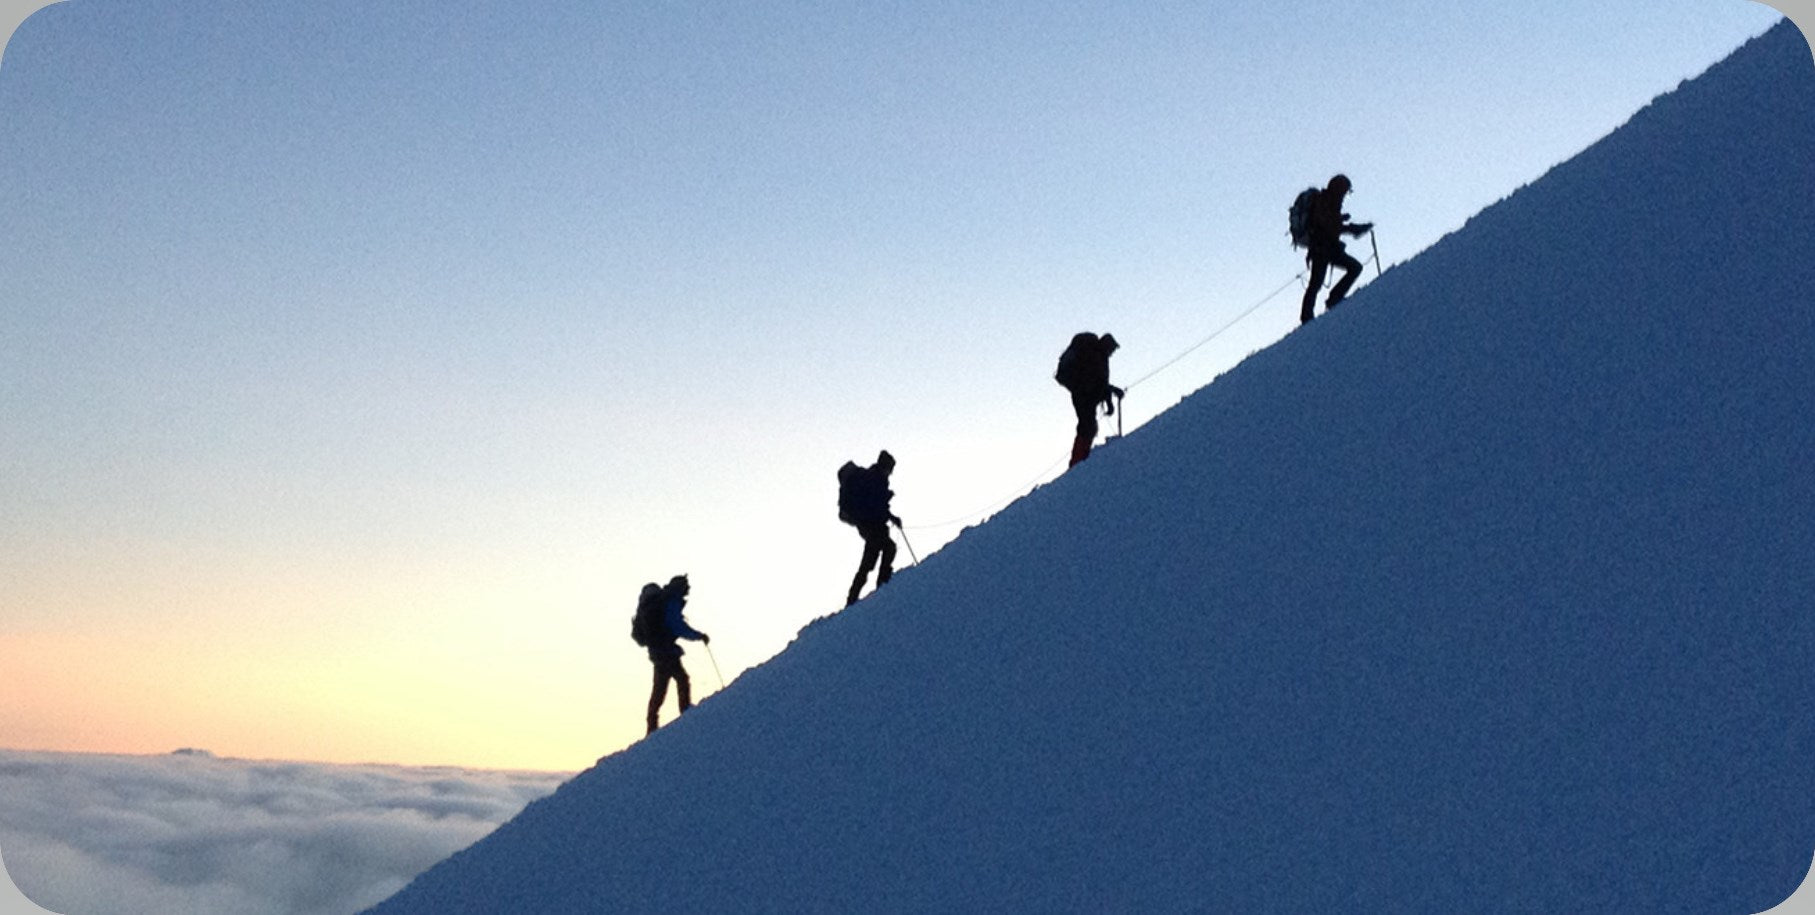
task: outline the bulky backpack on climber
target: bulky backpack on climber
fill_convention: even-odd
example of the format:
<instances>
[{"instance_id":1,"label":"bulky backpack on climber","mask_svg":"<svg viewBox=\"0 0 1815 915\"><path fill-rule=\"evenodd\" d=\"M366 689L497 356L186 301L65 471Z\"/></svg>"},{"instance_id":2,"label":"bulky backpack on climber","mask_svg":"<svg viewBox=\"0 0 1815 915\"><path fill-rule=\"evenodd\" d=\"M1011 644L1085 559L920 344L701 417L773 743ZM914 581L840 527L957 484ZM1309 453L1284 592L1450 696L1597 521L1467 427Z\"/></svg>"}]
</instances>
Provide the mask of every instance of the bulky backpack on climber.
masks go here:
<instances>
[{"instance_id":1,"label":"bulky backpack on climber","mask_svg":"<svg viewBox=\"0 0 1815 915\"><path fill-rule=\"evenodd\" d=\"M1297 195L1289 210L1289 229L1292 246L1296 248L1308 248L1310 244L1310 224L1311 214L1320 190L1315 187L1309 187Z\"/></svg>"},{"instance_id":2,"label":"bulky backpack on climber","mask_svg":"<svg viewBox=\"0 0 1815 915\"><path fill-rule=\"evenodd\" d=\"M664 604L660 587L652 583L644 586L640 594L632 625L631 636L636 645L644 647L673 641L673 636L669 634L664 616Z\"/></svg>"},{"instance_id":3,"label":"bulky backpack on climber","mask_svg":"<svg viewBox=\"0 0 1815 915\"><path fill-rule=\"evenodd\" d=\"M1084 380L1080 375L1083 359L1082 353L1086 348L1095 347L1099 339L1096 334L1089 332L1082 332L1074 335L1068 346L1059 358L1055 375L1055 380L1068 390L1073 389Z\"/></svg>"},{"instance_id":4,"label":"bulky backpack on climber","mask_svg":"<svg viewBox=\"0 0 1815 915\"><path fill-rule=\"evenodd\" d=\"M864 469L852 461L848 461L838 469L837 478L839 483L838 506L838 518L848 524L855 524L851 513L861 498L861 482L865 474Z\"/></svg>"}]
</instances>

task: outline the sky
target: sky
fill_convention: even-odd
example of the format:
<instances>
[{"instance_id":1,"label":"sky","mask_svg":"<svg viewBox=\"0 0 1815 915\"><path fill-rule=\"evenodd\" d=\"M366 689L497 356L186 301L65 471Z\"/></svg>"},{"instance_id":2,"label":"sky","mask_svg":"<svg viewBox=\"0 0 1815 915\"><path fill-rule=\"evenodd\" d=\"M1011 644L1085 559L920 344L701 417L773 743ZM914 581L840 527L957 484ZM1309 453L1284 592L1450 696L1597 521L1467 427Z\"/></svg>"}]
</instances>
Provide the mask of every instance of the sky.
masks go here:
<instances>
[{"instance_id":1,"label":"sky","mask_svg":"<svg viewBox=\"0 0 1815 915\"><path fill-rule=\"evenodd\" d=\"M0 748L156 755L187 746L237 758L573 771L640 738L650 669L626 629L641 584L691 574L691 621L715 640L687 657L698 694L711 694L841 605L861 544L835 517L835 468L890 449L911 562L1061 468L1073 422L1051 366L1074 331L1114 331L1129 432L1293 327L1299 260L1285 240L1285 210L1295 192L1340 170L1354 178L1351 213L1375 224L1385 266L1407 259L1778 20L1775 9L1739 0L1492 4L1370 3L922 3L880 8L818 3L716 4L219 3L63 0L22 22L0 63L0 538ZM1225 334L1167 364L1260 303Z\"/></svg>"},{"instance_id":2,"label":"sky","mask_svg":"<svg viewBox=\"0 0 1815 915\"><path fill-rule=\"evenodd\" d=\"M435 866L370 915L656 911L873 912L1463 912L1754 913L1773 909L1799 888L1815 859L1815 677L1814 554L1815 310L1803 307L1815 197L1782 190L1815 185L1815 63L1805 38L1785 23L1368 287L892 581L874 598L807 628L788 649L649 738L581 773L458 856Z\"/></svg>"}]
</instances>

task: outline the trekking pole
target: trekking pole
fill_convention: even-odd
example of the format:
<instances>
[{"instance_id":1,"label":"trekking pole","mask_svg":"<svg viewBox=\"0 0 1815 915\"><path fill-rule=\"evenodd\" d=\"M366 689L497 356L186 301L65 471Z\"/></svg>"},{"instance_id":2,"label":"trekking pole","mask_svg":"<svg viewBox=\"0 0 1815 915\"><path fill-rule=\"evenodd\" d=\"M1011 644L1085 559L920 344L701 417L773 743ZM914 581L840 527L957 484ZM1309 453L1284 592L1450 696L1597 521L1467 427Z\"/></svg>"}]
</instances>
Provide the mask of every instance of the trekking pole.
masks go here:
<instances>
[{"instance_id":1,"label":"trekking pole","mask_svg":"<svg viewBox=\"0 0 1815 915\"><path fill-rule=\"evenodd\" d=\"M1368 233L1373 254L1373 258L1377 272L1377 279L1381 276L1382 270L1373 228L1370 226Z\"/></svg>"},{"instance_id":2,"label":"trekking pole","mask_svg":"<svg viewBox=\"0 0 1815 915\"><path fill-rule=\"evenodd\" d=\"M899 521L896 521L897 530L900 532L903 544L907 549L916 566L918 564L918 559L909 542L905 533L905 529Z\"/></svg>"},{"instance_id":3,"label":"trekking pole","mask_svg":"<svg viewBox=\"0 0 1815 915\"><path fill-rule=\"evenodd\" d=\"M1117 394L1116 400L1117 404L1117 410L1116 414L1118 423L1117 434L1118 440L1123 434L1123 416L1125 412L1125 408L1123 405L1125 391Z\"/></svg>"},{"instance_id":4,"label":"trekking pole","mask_svg":"<svg viewBox=\"0 0 1815 915\"><path fill-rule=\"evenodd\" d=\"M709 642L704 642L703 644L707 651L720 685L720 691L724 689L725 684L714 654L711 649Z\"/></svg>"}]
</instances>

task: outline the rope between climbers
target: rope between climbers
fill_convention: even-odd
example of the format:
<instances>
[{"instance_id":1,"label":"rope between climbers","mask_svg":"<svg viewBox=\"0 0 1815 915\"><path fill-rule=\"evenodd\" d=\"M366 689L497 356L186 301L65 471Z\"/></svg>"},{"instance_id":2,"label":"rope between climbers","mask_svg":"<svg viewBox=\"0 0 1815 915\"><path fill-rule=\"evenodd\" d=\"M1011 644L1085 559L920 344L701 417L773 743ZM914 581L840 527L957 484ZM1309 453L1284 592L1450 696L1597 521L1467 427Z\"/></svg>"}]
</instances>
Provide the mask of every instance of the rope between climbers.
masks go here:
<instances>
[{"instance_id":1,"label":"rope between climbers","mask_svg":"<svg viewBox=\"0 0 1815 915\"><path fill-rule=\"evenodd\" d=\"M1302 281L1307 274L1301 271L1280 287L1258 301L1208 336L1136 381L1124 387L1124 391L1130 389L1150 378L1179 361L1192 352L1213 340L1250 315L1294 284ZM906 530L924 530L945 527L971 520L994 511L1010 502L1042 480L1066 458L1062 457L1050 464L1033 477L1013 490L1010 495L998 499L983 508L940 522L907 526Z\"/></svg>"},{"instance_id":2,"label":"rope between climbers","mask_svg":"<svg viewBox=\"0 0 1815 915\"><path fill-rule=\"evenodd\" d=\"M1300 271L1282 285L1258 300L1210 334L1159 366L1123 388L1124 391L1134 388L1180 361L1193 352L1216 339L1295 284L1302 284L1308 276L1308 271ZM996 510L1017 498L1043 479L1066 458L1061 457L1007 495L985 507L945 521L928 524L905 526L903 530L925 530L950 526L977 518ZM1377 252L1362 264L1374 263L1379 271Z\"/></svg>"},{"instance_id":3,"label":"rope between climbers","mask_svg":"<svg viewBox=\"0 0 1815 915\"><path fill-rule=\"evenodd\" d=\"M1135 381L1125 386L1124 390L1131 389L1167 369L1193 352L1217 338L1276 297L1294 284L1302 284L1308 275L1306 271L1300 272L1212 333ZM1363 268L1370 263L1374 264L1379 272L1379 260L1377 251L1361 264Z\"/></svg>"},{"instance_id":4,"label":"rope between climbers","mask_svg":"<svg viewBox=\"0 0 1815 915\"><path fill-rule=\"evenodd\" d=\"M1055 468L1067 458L1061 457L1013 490L1010 495L1003 497L981 509L973 511L949 520L935 523L906 526L905 530L924 530L945 527L960 523L966 522L994 511L1007 504L1042 480Z\"/></svg>"},{"instance_id":5,"label":"rope between climbers","mask_svg":"<svg viewBox=\"0 0 1815 915\"><path fill-rule=\"evenodd\" d=\"M1301 271L1272 292L1256 302L1244 311L1198 342L1128 385L1124 386L1124 390L1132 389L1175 364L1193 352L1217 338L1293 285L1301 283L1307 274Z\"/></svg>"}]
</instances>

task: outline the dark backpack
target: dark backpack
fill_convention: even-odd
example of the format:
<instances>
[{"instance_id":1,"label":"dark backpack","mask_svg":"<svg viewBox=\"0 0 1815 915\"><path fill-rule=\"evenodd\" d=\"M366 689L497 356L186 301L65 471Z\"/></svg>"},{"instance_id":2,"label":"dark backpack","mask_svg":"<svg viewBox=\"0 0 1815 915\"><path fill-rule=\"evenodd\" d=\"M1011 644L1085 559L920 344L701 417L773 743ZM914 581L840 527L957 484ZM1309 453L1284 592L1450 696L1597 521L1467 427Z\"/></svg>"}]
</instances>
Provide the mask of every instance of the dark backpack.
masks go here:
<instances>
[{"instance_id":1,"label":"dark backpack","mask_svg":"<svg viewBox=\"0 0 1815 915\"><path fill-rule=\"evenodd\" d=\"M839 484L838 507L839 519L846 523L855 523L850 514L862 499L863 482L866 475L865 470L854 462L848 461L838 469L837 476Z\"/></svg>"},{"instance_id":2,"label":"dark backpack","mask_svg":"<svg viewBox=\"0 0 1815 915\"><path fill-rule=\"evenodd\" d=\"M1066 349L1059 358L1054 378L1060 384L1069 390L1074 388L1084 380L1081 376L1083 357L1082 353L1088 347L1094 347L1098 341L1097 335L1090 332L1082 332L1075 335Z\"/></svg>"},{"instance_id":3,"label":"dark backpack","mask_svg":"<svg viewBox=\"0 0 1815 915\"><path fill-rule=\"evenodd\" d=\"M633 617L631 636L637 645L645 647L674 641L668 631L665 619L663 594L659 586L652 583L645 586L639 597L637 608Z\"/></svg>"},{"instance_id":4,"label":"dark backpack","mask_svg":"<svg viewBox=\"0 0 1815 915\"><path fill-rule=\"evenodd\" d=\"M1311 187L1299 193L1289 209L1289 229L1292 246L1296 248L1308 248L1310 244L1310 228L1311 214L1319 193L1319 188Z\"/></svg>"}]
</instances>

